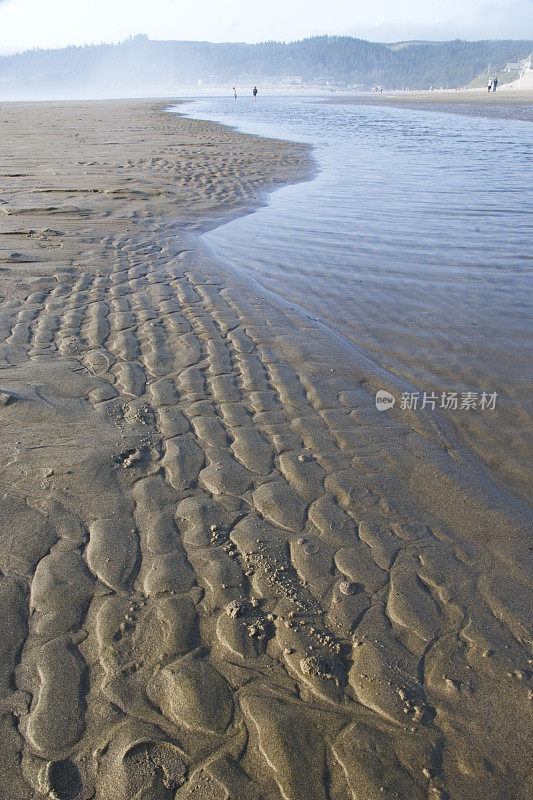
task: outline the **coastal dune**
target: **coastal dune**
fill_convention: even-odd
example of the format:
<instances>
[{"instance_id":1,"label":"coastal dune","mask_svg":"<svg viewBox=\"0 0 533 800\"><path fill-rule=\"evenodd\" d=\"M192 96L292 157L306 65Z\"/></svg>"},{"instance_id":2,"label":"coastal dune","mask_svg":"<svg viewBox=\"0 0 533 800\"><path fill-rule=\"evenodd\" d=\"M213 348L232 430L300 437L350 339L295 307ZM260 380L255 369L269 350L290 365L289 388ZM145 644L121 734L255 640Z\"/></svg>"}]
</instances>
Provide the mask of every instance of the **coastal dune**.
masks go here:
<instances>
[{"instance_id":1,"label":"coastal dune","mask_svg":"<svg viewBox=\"0 0 533 800\"><path fill-rule=\"evenodd\" d=\"M0 623L3 647L0 676L0 795L7 800L47 797L63 800L233 800L516 799L530 797L531 559L529 511L491 483L437 415L376 410L374 391L397 386L390 377L322 324L211 257L196 234L264 202L265 193L280 183L308 179L315 168L306 146L248 136L221 126L166 113L163 104L145 101L104 102L3 104L0 108L3 197L0 201Z\"/></svg>"}]
</instances>

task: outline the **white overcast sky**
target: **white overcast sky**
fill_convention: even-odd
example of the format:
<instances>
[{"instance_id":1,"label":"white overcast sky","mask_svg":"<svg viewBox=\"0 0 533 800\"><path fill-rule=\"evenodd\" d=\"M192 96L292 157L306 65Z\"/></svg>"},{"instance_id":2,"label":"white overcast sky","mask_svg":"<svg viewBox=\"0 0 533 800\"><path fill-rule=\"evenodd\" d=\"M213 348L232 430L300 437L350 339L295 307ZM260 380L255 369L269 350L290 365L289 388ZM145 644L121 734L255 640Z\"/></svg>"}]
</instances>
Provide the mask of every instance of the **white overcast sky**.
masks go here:
<instances>
[{"instance_id":1,"label":"white overcast sky","mask_svg":"<svg viewBox=\"0 0 533 800\"><path fill-rule=\"evenodd\" d=\"M421 38L430 39L533 38L533 0L393 0L228 0L38 0L0 0L0 53L14 52L31 47L53 47L76 44L120 41L131 34L144 33L152 39L175 39L254 42L272 39L288 41L318 34L347 34L376 41L392 41Z\"/></svg>"}]
</instances>

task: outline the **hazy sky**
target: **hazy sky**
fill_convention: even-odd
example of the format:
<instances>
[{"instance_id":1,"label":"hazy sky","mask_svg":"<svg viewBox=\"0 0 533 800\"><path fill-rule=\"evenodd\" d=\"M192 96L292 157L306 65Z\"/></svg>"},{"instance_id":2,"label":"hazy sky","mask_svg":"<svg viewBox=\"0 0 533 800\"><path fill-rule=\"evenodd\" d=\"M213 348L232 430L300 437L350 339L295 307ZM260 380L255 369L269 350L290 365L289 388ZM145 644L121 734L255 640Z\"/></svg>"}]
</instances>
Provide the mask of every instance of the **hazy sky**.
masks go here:
<instances>
[{"instance_id":1,"label":"hazy sky","mask_svg":"<svg viewBox=\"0 0 533 800\"><path fill-rule=\"evenodd\" d=\"M533 0L448 0L436 3L428 0L260 0L93 0L0 0L0 53L12 52L30 47L49 47L98 42L116 42L132 34L145 33L152 39L184 39L218 41L261 41L272 39L288 41L322 33L347 34L378 41L424 38L434 39L533 38Z\"/></svg>"}]
</instances>

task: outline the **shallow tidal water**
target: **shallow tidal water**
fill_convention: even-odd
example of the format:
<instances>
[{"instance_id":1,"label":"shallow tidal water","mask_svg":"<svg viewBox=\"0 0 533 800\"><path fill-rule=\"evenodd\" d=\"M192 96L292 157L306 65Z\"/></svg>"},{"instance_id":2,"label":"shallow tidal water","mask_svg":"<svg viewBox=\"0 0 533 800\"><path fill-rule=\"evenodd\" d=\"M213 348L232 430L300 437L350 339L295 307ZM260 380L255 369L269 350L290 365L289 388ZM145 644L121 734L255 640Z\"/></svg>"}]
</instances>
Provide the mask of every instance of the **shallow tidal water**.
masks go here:
<instances>
[{"instance_id":1,"label":"shallow tidal water","mask_svg":"<svg viewBox=\"0 0 533 800\"><path fill-rule=\"evenodd\" d=\"M409 381L420 394L416 402L423 403L423 391L437 395L437 409L444 394L457 393L460 407L445 411L463 442L481 456L492 477L522 500L527 499L527 464L531 426L531 386L528 376L531 348L531 273L533 262L533 125L520 119L495 119L400 107L322 104L320 100L260 97L255 103L250 97L206 99L178 109L194 117L230 124L246 132L313 144L318 170L312 181L281 188L270 195L266 206L206 233L203 238L216 254L289 301L298 304L356 344L377 363ZM481 407L481 393L496 395L494 409ZM473 392L476 407L461 408L464 392Z\"/></svg>"}]
</instances>

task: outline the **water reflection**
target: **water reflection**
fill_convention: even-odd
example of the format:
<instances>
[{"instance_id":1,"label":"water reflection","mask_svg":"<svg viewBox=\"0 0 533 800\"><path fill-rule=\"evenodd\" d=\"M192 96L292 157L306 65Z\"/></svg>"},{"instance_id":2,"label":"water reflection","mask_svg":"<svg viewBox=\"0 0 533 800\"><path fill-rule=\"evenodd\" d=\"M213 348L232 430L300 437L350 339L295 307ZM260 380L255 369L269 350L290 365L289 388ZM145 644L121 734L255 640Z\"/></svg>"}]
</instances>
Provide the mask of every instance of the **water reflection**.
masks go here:
<instances>
[{"instance_id":1,"label":"water reflection","mask_svg":"<svg viewBox=\"0 0 533 800\"><path fill-rule=\"evenodd\" d=\"M532 254L531 245L533 202L533 127L526 122L375 106L346 106L283 98L261 98L261 102L202 101L189 110L192 116L233 124L244 131L313 143L321 171L313 182L286 187L272 194L268 206L207 233L205 238L218 254L255 277L269 289L302 306L365 349L374 360L425 389L439 391L495 391L499 394L497 410L489 413L458 412L450 416L463 438L518 492L524 492L526 448L524 426L529 422L527 355L532 325L528 297Z\"/></svg>"}]
</instances>

